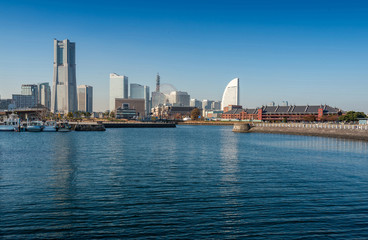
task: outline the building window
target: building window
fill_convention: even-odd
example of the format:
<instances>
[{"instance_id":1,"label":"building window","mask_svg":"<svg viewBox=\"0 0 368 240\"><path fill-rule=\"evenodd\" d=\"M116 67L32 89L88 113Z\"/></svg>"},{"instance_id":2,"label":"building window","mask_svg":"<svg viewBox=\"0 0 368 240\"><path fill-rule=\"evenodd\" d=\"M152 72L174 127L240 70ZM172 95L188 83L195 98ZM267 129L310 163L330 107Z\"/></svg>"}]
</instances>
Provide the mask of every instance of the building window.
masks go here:
<instances>
[{"instance_id":1,"label":"building window","mask_svg":"<svg viewBox=\"0 0 368 240\"><path fill-rule=\"evenodd\" d=\"M122 109L129 109L129 103L123 103L122 105Z\"/></svg>"},{"instance_id":2,"label":"building window","mask_svg":"<svg viewBox=\"0 0 368 240\"><path fill-rule=\"evenodd\" d=\"M57 64L63 64L63 49L62 47L58 47L57 52Z\"/></svg>"}]
</instances>

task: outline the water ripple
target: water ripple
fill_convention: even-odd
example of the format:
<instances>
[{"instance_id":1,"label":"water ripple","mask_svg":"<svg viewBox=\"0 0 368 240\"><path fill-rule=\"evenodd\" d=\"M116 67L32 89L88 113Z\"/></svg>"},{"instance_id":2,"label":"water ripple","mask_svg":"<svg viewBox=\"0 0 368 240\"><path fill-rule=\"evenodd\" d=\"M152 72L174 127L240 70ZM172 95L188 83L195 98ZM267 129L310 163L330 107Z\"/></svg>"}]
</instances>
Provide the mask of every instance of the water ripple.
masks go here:
<instances>
[{"instance_id":1,"label":"water ripple","mask_svg":"<svg viewBox=\"0 0 368 240\"><path fill-rule=\"evenodd\" d=\"M231 127L179 126L175 129L109 129L105 132L73 132L65 134L2 133L0 140L0 236L5 239L96 239L100 238L173 239L235 239L318 239L322 238L341 239L368 239L368 144L364 142L312 137L263 134L236 134L231 132Z\"/></svg>"}]
</instances>

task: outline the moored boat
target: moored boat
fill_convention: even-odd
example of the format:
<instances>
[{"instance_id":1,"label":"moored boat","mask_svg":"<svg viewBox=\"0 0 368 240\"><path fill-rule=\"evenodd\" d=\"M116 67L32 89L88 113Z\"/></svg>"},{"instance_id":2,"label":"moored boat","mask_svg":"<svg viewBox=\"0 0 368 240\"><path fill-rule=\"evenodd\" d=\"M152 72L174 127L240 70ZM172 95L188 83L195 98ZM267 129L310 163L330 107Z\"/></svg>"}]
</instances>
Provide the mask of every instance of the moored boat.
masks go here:
<instances>
[{"instance_id":1,"label":"moored boat","mask_svg":"<svg viewBox=\"0 0 368 240\"><path fill-rule=\"evenodd\" d=\"M44 125L43 132L56 132L58 129L56 121L50 120L48 121L46 121Z\"/></svg>"},{"instance_id":2,"label":"moored boat","mask_svg":"<svg viewBox=\"0 0 368 240\"><path fill-rule=\"evenodd\" d=\"M58 132L69 132L71 131L71 127L68 122L61 122L57 124Z\"/></svg>"},{"instance_id":3,"label":"moored boat","mask_svg":"<svg viewBox=\"0 0 368 240\"><path fill-rule=\"evenodd\" d=\"M4 124L0 125L0 131L14 131L19 128L20 120L16 114L12 114L2 123Z\"/></svg>"},{"instance_id":4,"label":"moored boat","mask_svg":"<svg viewBox=\"0 0 368 240\"><path fill-rule=\"evenodd\" d=\"M42 131L44 127L42 121L31 121L31 122L27 127L27 131L32 132L40 132Z\"/></svg>"}]
</instances>

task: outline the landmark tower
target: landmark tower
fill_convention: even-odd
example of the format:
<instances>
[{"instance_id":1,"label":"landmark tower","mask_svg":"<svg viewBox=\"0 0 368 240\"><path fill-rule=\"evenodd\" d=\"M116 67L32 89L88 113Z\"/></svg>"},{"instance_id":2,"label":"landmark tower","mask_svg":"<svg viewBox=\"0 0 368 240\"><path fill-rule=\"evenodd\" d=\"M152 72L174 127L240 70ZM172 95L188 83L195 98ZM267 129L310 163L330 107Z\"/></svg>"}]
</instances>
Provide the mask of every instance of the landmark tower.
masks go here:
<instances>
[{"instance_id":1,"label":"landmark tower","mask_svg":"<svg viewBox=\"0 0 368 240\"><path fill-rule=\"evenodd\" d=\"M76 74L75 51L75 43L71 42L67 39L61 41L54 39L54 67L53 82L51 104L51 111L54 113L64 113L73 112L77 111L77 97Z\"/></svg>"}]
</instances>

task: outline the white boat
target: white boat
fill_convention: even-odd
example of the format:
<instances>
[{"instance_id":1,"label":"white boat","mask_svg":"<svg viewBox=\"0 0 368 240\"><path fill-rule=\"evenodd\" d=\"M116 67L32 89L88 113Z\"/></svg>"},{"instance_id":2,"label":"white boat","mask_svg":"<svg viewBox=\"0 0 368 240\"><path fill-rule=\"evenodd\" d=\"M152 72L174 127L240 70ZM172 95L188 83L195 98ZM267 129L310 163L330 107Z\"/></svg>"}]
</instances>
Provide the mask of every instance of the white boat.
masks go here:
<instances>
[{"instance_id":1,"label":"white boat","mask_svg":"<svg viewBox=\"0 0 368 240\"><path fill-rule=\"evenodd\" d=\"M52 121L46 121L44 125L44 127L42 131L45 132L56 132L58 129L56 121L50 120Z\"/></svg>"},{"instance_id":2,"label":"white boat","mask_svg":"<svg viewBox=\"0 0 368 240\"><path fill-rule=\"evenodd\" d=\"M43 129L44 128L43 123L42 121L31 121L31 122L27 127L27 131L32 132L41 132Z\"/></svg>"},{"instance_id":3,"label":"white boat","mask_svg":"<svg viewBox=\"0 0 368 240\"><path fill-rule=\"evenodd\" d=\"M16 114L12 114L2 123L4 124L0 125L0 131L17 131L15 130L19 129L20 120Z\"/></svg>"},{"instance_id":4,"label":"white boat","mask_svg":"<svg viewBox=\"0 0 368 240\"><path fill-rule=\"evenodd\" d=\"M71 130L71 126L67 123L69 122L61 122L57 124L58 132L70 132Z\"/></svg>"}]
</instances>

